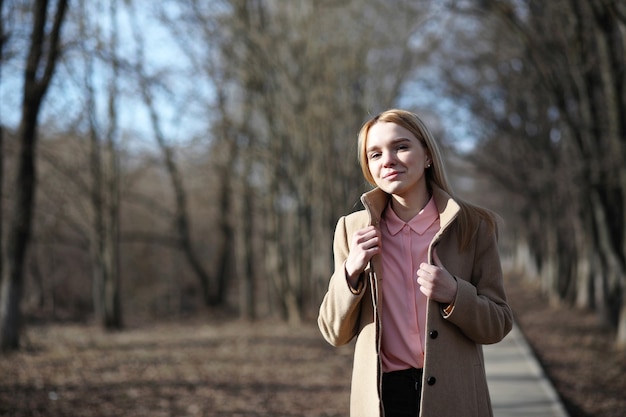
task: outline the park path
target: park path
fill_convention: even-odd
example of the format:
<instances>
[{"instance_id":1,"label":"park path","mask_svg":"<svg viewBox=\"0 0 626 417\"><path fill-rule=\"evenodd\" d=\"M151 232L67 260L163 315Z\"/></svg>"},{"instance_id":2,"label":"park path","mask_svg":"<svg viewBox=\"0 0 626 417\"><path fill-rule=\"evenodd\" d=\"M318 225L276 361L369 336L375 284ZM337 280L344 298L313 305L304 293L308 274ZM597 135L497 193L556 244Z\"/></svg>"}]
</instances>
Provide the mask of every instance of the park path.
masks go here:
<instances>
[{"instance_id":1,"label":"park path","mask_svg":"<svg viewBox=\"0 0 626 417\"><path fill-rule=\"evenodd\" d=\"M504 340L497 344L484 346L487 377L494 411L494 417L569 417L553 386L547 377L533 353L519 328L515 326Z\"/></svg>"}]
</instances>

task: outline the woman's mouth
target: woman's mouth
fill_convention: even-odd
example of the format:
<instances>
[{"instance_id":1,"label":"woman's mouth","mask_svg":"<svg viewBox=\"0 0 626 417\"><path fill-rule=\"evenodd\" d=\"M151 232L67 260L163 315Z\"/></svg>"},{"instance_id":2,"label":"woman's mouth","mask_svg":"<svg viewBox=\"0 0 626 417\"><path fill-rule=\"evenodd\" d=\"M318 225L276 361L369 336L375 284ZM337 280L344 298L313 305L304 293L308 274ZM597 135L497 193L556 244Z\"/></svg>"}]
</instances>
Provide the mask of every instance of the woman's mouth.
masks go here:
<instances>
[{"instance_id":1,"label":"woman's mouth","mask_svg":"<svg viewBox=\"0 0 626 417\"><path fill-rule=\"evenodd\" d=\"M383 177L383 179L390 180L396 179L401 173L397 171L393 171L386 173Z\"/></svg>"}]
</instances>

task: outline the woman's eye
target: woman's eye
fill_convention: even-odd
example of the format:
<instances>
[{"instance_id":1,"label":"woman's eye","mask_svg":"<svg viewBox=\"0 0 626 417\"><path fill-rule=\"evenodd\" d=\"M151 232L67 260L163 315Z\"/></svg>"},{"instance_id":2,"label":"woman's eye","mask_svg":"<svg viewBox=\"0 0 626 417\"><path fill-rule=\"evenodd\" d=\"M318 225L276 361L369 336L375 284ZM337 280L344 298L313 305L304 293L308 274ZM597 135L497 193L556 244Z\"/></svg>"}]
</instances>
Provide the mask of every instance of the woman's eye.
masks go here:
<instances>
[{"instance_id":1,"label":"woman's eye","mask_svg":"<svg viewBox=\"0 0 626 417\"><path fill-rule=\"evenodd\" d=\"M376 159L380 157L381 153L377 152L373 153L370 153L369 156L370 161L372 159Z\"/></svg>"}]
</instances>

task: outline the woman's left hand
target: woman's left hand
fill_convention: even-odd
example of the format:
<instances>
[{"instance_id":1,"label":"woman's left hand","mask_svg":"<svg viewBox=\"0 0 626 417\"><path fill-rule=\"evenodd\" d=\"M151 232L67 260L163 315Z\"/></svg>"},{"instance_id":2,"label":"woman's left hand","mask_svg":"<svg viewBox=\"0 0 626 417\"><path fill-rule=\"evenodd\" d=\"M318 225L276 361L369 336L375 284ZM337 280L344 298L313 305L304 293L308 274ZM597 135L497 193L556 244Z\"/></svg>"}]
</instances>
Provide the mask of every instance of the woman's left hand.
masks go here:
<instances>
[{"instance_id":1,"label":"woman's left hand","mask_svg":"<svg viewBox=\"0 0 626 417\"><path fill-rule=\"evenodd\" d=\"M420 291L429 298L435 301L446 304L452 304L456 298L457 288L457 281L443 266L435 250L433 254L435 265L424 263L421 264L417 272L417 282L420 286Z\"/></svg>"}]
</instances>

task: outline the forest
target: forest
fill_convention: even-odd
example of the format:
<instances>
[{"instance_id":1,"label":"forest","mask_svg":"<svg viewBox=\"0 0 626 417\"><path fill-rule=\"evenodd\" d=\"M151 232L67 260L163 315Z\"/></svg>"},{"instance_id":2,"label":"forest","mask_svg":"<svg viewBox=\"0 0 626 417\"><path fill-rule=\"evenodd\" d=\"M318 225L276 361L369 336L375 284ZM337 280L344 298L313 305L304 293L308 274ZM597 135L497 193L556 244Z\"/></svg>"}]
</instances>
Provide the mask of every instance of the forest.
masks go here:
<instances>
[{"instance_id":1,"label":"forest","mask_svg":"<svg viewBox=\"0 0 626 417\"><path fill-rule=\"evenodd\" d=\"M162 320L198 314L234 315L251 322L270 317L297 324L315 317L332 269L332 234L338 217L357 209L360 194L367 190L356 158L356 135L364 120L389 107L402 107L420 113L440 142L457 192L472 201L496 211L501 216L500 241L504 268L541 287L552 303L590 310L615 331L615 345L626 349L626 3L619 0L364 0L165 0L157 2L134 0L0 0L0 352L19 350L24 326L36 321L96 322L105 329L121 330L130 323Z\"/></svg>"}]
</instances>

